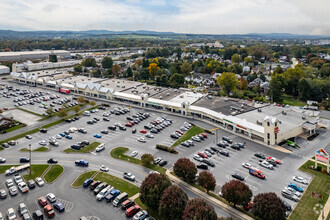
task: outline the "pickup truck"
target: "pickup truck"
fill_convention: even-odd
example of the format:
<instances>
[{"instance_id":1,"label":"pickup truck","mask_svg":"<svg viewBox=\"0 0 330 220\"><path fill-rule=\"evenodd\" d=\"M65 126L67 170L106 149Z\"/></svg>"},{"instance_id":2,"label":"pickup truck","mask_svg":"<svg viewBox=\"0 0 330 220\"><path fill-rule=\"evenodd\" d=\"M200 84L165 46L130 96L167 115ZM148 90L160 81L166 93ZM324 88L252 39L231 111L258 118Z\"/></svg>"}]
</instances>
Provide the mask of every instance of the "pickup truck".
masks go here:
<instances>
[{"instance_id":1,"label":"pickup truck","mask_svg":"<svg viewBox=\"0 0 330 220\"><path fill-rule=\"evenodd\" d=\"M76 160L75 163L76 166L88 166L89 162L82 159L80 160Z\"/></svg>"}]
</instances>

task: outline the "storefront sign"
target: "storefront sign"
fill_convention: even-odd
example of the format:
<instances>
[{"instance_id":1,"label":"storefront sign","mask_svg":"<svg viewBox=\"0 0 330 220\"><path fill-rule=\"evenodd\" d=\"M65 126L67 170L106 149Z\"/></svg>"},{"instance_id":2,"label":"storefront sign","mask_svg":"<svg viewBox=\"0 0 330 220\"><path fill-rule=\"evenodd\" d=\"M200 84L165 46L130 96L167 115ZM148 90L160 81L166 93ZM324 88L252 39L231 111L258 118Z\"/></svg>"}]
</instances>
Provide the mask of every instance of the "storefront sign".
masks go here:
<instances>
[{"instance_id":1,"label":"storefront sign","mask_svg":"<svg viewBox=\"0 0 330 220\"><path fill-rule=\"evenodd\" d=\"M329 157L329 155L323 150L325 149L319 149L318 151L317 149L315 156L317 160L322 161L326 163L328 163Z\"/></svg>"}]
</instances>

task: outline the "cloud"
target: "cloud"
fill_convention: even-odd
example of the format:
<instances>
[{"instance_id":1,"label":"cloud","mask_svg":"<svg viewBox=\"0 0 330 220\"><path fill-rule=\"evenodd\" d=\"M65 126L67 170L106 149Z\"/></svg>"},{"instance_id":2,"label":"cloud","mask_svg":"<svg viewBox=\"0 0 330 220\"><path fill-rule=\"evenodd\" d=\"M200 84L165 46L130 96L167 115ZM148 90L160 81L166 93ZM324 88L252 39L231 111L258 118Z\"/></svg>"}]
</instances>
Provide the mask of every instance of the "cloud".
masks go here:
<instances>
[{"instance_id":1,"label":"cloud","mask_svg":"<svg viewBox=\"0 0 330 220\"><path fill-rule=\"evenodd\" d=\"M326 0L303 1L299 0L214 0L129 0L41 0L2 0L0 10L0 29L11 27L18 29L53 30L81 30L96 29L119 30L137 30L172 31L182 33L229 34L234 33L276 33L317 34L330 35L330 2Z\"/></svg>"}]
</instances>

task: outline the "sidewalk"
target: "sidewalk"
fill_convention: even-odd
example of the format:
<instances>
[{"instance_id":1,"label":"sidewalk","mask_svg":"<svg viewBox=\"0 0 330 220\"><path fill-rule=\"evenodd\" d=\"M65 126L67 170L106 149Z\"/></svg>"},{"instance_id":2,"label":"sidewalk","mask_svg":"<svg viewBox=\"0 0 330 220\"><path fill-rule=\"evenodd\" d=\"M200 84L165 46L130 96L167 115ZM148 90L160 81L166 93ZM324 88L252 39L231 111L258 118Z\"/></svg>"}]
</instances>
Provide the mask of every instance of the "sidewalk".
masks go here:
<instances>
[{"instance_id":1,"label":"sidewalk","mask_svg":"<svg viewBox=\"0 0 330 220\"><path fill-rule=\"evenodd\" d=\"M322 212L317 220L322 220L326 219L330 211L330 196L324 206L324 217Z\"/></svg>"},{"instance_id":2,"label":"sidewalk","mask_svg":"<svg viewBox=\"0 0 330 220\"><path fill-rule=\"evenodd\" d=\"M130 199L133 201L140 196L140 193L138 193L129 198Z\"/></svg>"},{"instance_id":3,"label":"sidewalk","mask_svg":"<svg viewBox=\"0 0 330 220\"><path fill-rule=\"evenodd\" d=\"M169 170L167 170L166 173L172 181L185 188L195 193L201 197L212 203L222 209L233 215L237 218L239 219L250 220L254 220L251 217L243 213L224 203L219 200L214 198L206 193L203 192L196 188L181 180L175 176L171 174Z\"/></svg>"}]
</instances>

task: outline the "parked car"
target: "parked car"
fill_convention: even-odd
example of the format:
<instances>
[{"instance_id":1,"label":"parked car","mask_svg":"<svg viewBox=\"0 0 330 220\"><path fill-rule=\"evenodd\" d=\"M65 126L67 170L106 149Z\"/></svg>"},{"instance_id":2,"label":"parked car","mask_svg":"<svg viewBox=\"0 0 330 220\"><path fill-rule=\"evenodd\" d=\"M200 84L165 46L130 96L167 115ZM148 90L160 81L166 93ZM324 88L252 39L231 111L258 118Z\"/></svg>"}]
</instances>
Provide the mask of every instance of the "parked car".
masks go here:
<instances>
[{"instance_id":1,"label":"parked car","mask_svg":"<svg viewBox=\"0 0 330 220\"><path fill-rule=\"evenodd\" d=\"M246 162L247 163L243 163L242 166L245 168L249 169L252 165L251 164Z\"/></svg>"},{"instance_id":2,"label":"parked car","mask_svg":"<svg viewBox=\"0 0 330 220\"><path fill-rule=\"evenodd\" d=\"M27 184L30 189L34 189L36 185L35 181L31 179L31 180L28 181Z\"/></svg>"},{"instance_id":3,"label":"parked car","mask_svg":"<svg viewBox=\"0 0 330 220\"><path fill-rule=\"evenodd\" d=\"M7 216L8 220L13 220L17 219L16 213L15 212L13 208L9 208L7 212Z\"/></svg>"},{"instance_id":4,"label":"parked car","mask_svg":"<svg viewBox=\"0 0 330 220\"><path fill-rule=\"evenodd\" d=\"M158 165L162 167L166 165L168 162L167 161L162 159L158 164Z\"/></svg>"},{"instance_id":5,"label":"parked car","mask_svg":"<svg viewBox=\"0 0 330 220\"><path fill-rule=\"evenodd\" d=\"M239 180L244 181L244 177L238 174L239 173L235 173L231 175L232 177Z\"/></svg>"},{"instance_id":6,"label":"parked car","mask_svg":"<svg viewBox=\"0 0 330 220\"><path fill-rule=\"evenodd\" d=\"M205 164L199 164L196 166L198 169L202 169L207 170L208 168L209 167Z\"/></svg>"},{"instance_id":7,"label":"parked car","mask_svg":"<svg viewBox=\"0 0 330 220\"><path fill-rule=\"evenodd\" d=\"M93 137L97 138L101 138L102 136L98 134L94 134Z\"/></svg>"},{"instance_id":8,"label":"parked car","mask_svg":"<svg viewBox=\"0 0 330 220\"><path fill-rule=\"evenodd\" d=\"M4 199L7 198L7 194L5 189L0 189L0 199Z\"/></svg>"},{"instance_id":9,"label":"parked car","mask_svg":"<svg viewBox=\"0 0 330 220\"><path fill-rule=\"evenodd\" d=\"M48 193L46 196L47 200L51 203L52 203L56 202L56 198L54 194L52 193Z\"/></svg>"},{"instance_id":10,"label":"parked car","mask_svg":"<svg viewBox=\"0 0 330 220\"><path fill-rule=\"evenodd\" d=\"M125 210L134 205L135 205L135 202L129 199L126 200L122 203L121 208L123 210Z\"/></svg>"},{"instance_id":11,"label":"parked car","mask_svg":"<svg viewBox=\"0 0 330 220\"><path fill-rule=\"evenodd\" d=\"M104 150L105 148L105 144L103 143L99 145L98 145L95 150L97 151L95 152L99 152Z\"/></svg>"},{"instance_id":12,"label":"parked car","mask_svg":"<svg viewBox=\"0 0 330 220\"><path fill-rule=\"evenodd\" d=\"M18 186L19 190L23 193L27 193L29 190L29 189L24 181L20 182L19 181Z\"/></svg>"},{"instance_id":13,"label":"parked car","mask_svg":"<svg viewBox=\"0 0 330 220\"><path fill-rule=\"evenodd\" d=\"M232 142L234 141L229 138L225 136L224 136L221 138L230 144L234 143Z\"/></svg>"},{"instance_id":14,"label":"parked car","mask_svg":"<svg viewBox=\"0 0 330 220\"><path fill-rule=\"evenodd\" d=\"M134 215L138 212L139 212L141 208L137 205L133 205L135 206L132 206L125 211L125 215L128 217L130 217Z\"/></svg>"},{"instance_id":15,"label":"parked car","mask_svg":"<svg viewBox=\"0 0 330 220\"><path fill-rule=\"evenodd\" d=\"M18 191L16 186L12 186L9 188L9 192L11 196L13 196L17 195Z\"/></svg>"},{"instance_id":16,"label":"parked car","mask_svg":"<svg viewBox=\"0 0 330 220\"><path fill-rule=\"evenodd\" d=\"M133 216L133 220L142 220L149 216L148 212L144 210L142 210L140 211Z\"/></svg>"},{"instance_id":17,"label":"parked car","mask_svg":"<svg viewBox=\"0 0 330 220\"><path fill-rule=\"evenodd\" d=\"M261 162L259 162L259 165L268 169L273 170L273 165L268 162L265 160Z\"/></svg>"},{"instance_id":18,"label":"parked car","mask_svg":"<svg viewBox=\"0 0 330 220\"><path fill-rule=\"evenodd\" d=\"M157 164L162 160L160 159L162 158L158 157L154 159L153 164Z\"/></svg>"},{"instance_id":19,"label":"parked car","mask_svg":"<svg viewBox=\"0 0 330 220\"><path fill-rule=\"evenodd\" d=\"M266 157L263 153L259 152L258 152L254 154L255 156L262 159L266 159Z\"/></svg>"},{"instance_id":20,"label":"parked car","mask_svg":"<svg viewBox=\"0 0 330 220\"><path fill-rule=\"evenodd\" d=\"M53 205L56 210L60 212L64 212L65 211L65 207L61 202L57 202Z\"/></svg>"},{"instance_id":21,"label":"parked car","mask_svg":"<svg viewBox=\"0 0 330 220\"><path fill-rule=\"evenodd\" d=\"M43 207L47 205L48 205L48 203L45 197L39 197L38 199L38 203Z\"/></svg>"},{"instance_id":22,"label":"parked car","mask_svg":"<svg viewBox=\"0 0 330 220\"><path fill-rule=\"evenodd\" d=\"M193 159L198 160L196 161L202 162L203 160L203 158L196 154L193 156Z\"/></svg>"},{"instance_id":23,"label":"parked car","mask_svg":"<svg viewBox=\"0 0 330 220\"><path fill-rule=\"evenodd\" d=\"M308 183L308 181L304 178L300 176L294 176L293 179L294 181L307 185Z\"/></svg>"},{"instance_id":24,"label":"parked car","mask_svg":"<svg viewBox=\"0 0 330 220\"><path fill-rule=\"evenodd\" d=\"M137 151L133 151L130 156L133 157L134 157L139 154L138 153Z\"/></svg>"},{"instance_id":25,"label":"parked car","mask_svg":"<svg viewBox=\"0 0 330 220\"><path fill-rule=\"evenodd\" d=\"M44 185L44 181L41 179L43 178L37 177L35 180L38 186L40 187Z\"/></svg>"},{"instance_id":26,"label":"parked car","mask_svg":"<svg viewBox=\"0 0 330 220\"><path fill-rule=\"evenodd\" d=\"M289 185L288 183L288 187L292 188L297 191L302 192L304 191L299 185L294 183L290 183Z\"/></svg>"},{"instance_id":27,"label":"parked car","mask_svg":"<svg viewBox=\"0 0 330 220\"><path fill-rule=\"evenodd\" d=\"M55 214L55 213L51 205L46 205L45 207L44 205L44 209L45 215L49 218L53 218Z\"/></svg>"}]
</instances>

